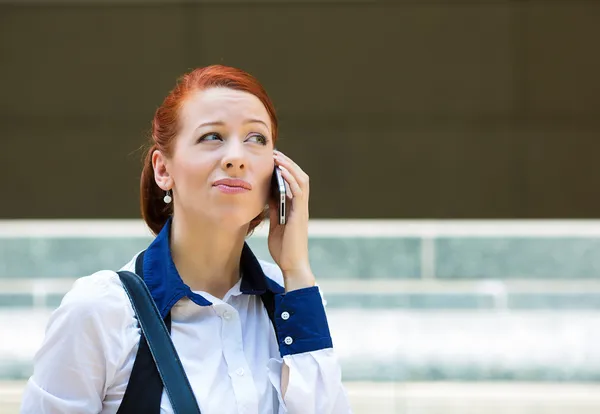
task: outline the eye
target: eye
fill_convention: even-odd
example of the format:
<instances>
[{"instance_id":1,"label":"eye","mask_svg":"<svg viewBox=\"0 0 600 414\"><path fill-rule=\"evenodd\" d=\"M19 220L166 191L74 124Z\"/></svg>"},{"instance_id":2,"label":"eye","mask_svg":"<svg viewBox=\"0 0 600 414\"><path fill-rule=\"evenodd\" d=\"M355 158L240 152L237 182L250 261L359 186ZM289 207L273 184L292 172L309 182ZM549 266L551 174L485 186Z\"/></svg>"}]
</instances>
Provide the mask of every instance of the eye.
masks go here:
<instances>
[{"instance_id":1,"label":"eye","mask_svg":"<svg viewBox=\"0 0 600 414\"><path fill-rule=\"evenodd\" d=\"M222 137L217 133L212 132L210 133L205 134L198 139L198 142L209 141L222 140Z\"/></svg>"},{"instance_id":2,"label":"eye","mask_svg":"<svg viewBox=\"0 0 600 414\"><path fill-rule=\"evenodd\" d=\"M257 142L262 145L267 145L268 141L268 139L262 135L258 134L254 134L256 135L252 135L248 140L253 140Z\"/></svg>"}]
</instances>

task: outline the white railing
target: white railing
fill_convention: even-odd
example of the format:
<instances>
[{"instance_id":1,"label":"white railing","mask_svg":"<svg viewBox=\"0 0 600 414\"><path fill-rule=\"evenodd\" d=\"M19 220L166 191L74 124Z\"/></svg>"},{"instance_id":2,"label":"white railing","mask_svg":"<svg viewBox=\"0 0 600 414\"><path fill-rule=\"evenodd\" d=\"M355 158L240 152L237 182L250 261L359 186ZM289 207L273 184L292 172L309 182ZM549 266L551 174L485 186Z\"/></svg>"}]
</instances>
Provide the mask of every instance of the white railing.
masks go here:
<instances>
[{"instance_id":1,"label":"white railing","mask_svg":"<svg viewBox=\"0 0 600 414\"><path fill-rule=\"evenodd\" d=\"M421 278L417 280L323 280L319 282L324 291L331 294L342 293L429 293L448 294L473 293L493 296L497 308L504 308L509 293L600 293L600 281L580 280L556 281L490 280L468 281L460 280L446 281L435 279L435 239L439 237L549 237L600 238L600 220L322 220L314 219L309 222L309 233L311 237L412 237L421 239ZM83 237L90 238L117 237L152 238L151 233L141 220L0 220L0 238L60 238ZM45 307L49 294L64 294L69 290L75 277L58 279L0 279L0 292L7 294L33 294L35 306ZM253 236L263 238L268 235L268 222L257 228Z\"/></svg>"},{"instance_id":2,"label":"white railing","mask_svg":"<svg viewBox=\"0 0 600 414\"><path fill-rule=\"evenodd\" d=\"M309 234L313 236L342 237L412 237L425 238L450 237L600 237L600 220L387 220L381 219L334 220L312 219L309 224ZM142 220L134 219L110 220L0 220L0 238L23 237L151 237L151 234ZM268 223L265 222L256 229L254 236L265 237L268 232Z\"/></svg>"},{"instance_id":3,"label":"white railing","mask_svg":"<svg viewBox=\"0 0 600 414\"><path fill-rule=\"evenodd\" d=\"M545 294L600 294L600 281L588 280L549 281L545 280L488 280L470 281L458 280L454 281L442 280L391 280L379 279L357 280L323 280L318 282L325 295L344 294L376 294L380 295L407 294L428 294L449 295L474 294L491 297L494 304L493 308L497 310L506 310L510 294L526 293ZM47 279L7 279L0 279L0 292L5 295L33 294L33 308L46 308L48 295L64 295L72 286L75 278Z\"/></svg>"}]
</instances>

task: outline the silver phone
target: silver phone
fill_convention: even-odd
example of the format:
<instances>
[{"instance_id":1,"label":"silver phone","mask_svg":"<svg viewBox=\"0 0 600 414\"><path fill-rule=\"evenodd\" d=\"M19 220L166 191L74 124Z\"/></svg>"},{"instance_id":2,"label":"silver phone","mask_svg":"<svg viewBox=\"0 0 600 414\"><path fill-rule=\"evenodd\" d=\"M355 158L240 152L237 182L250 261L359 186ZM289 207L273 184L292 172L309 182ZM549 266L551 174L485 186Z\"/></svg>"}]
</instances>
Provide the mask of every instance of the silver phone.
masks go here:
<instances>
[{"instance_id":1,"label":"silver phone","mask_svg":"<svg viewBox=\"0 0 600 414\"><path fill-rule=\"evenodd\" d=\"M275 200L278 207L278 221L280 225L286 225L286 191L285 182L282 176L280 168L277 166L275 166L272 178L272 184L271 188L272 196Z\"/></svg>"}]
</instances>

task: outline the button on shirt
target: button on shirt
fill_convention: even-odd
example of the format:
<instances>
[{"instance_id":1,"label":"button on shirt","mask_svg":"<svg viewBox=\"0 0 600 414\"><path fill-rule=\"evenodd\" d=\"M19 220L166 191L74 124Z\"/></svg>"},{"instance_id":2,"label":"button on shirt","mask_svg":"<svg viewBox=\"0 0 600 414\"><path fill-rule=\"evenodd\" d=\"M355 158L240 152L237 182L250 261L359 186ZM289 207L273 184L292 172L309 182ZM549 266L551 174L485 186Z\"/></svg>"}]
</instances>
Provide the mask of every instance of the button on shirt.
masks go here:
<instances>
[{"instance_id":1,"label":"button on shirt","mask_svg":"<svg viewBox=\"0 0 600 414\"><path fill-rule=\"evenodd\" d=\"M144 279L163 317L171 312L171 336L203 414L339 414L351 412L347 395L342 384L340 366L333 349L322 298L318 286L284 293L282 273L276 265L256 259L246 244L242 256L242 277L221 300L205 292L193 292L181 279L172 261L169 245L169 221L146 251L144 258ZM126 389L138 348L140 333L133 309L117 274L111 271L101 271L92 275L78 279L50 318L43 343L34 359L34 372L24 391L21 413L41 414L70 413L116 413ZM267 290L275 293L275 331L259 296ZM281 370L284 363L290 367L289 381L285 397L281 393ZM163 390L160 413L173 413L168 396ZM121 270L135 271L135 258Z\"/></svg>"}]
</instances>

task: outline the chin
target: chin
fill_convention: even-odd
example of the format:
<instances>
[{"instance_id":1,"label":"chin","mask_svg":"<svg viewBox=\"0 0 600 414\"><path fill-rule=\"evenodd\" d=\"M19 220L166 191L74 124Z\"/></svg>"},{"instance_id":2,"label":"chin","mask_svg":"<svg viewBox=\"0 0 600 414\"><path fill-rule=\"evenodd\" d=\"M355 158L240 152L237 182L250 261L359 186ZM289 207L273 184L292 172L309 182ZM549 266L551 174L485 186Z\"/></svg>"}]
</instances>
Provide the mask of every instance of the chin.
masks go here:
<instances>
[{"instance_id":1,"label":"chin","mask_svg":"<svg viewBox=\"0 0 600 414\"><path fill-rule=\"evenodd\" d=\"M238 229L249 225L249 224L260 212L253 214L246 209L240 210L242 209L235 209L223 209L217 212L215 219L219 224L232 229Z\"/></svg>"}]
</instances>

